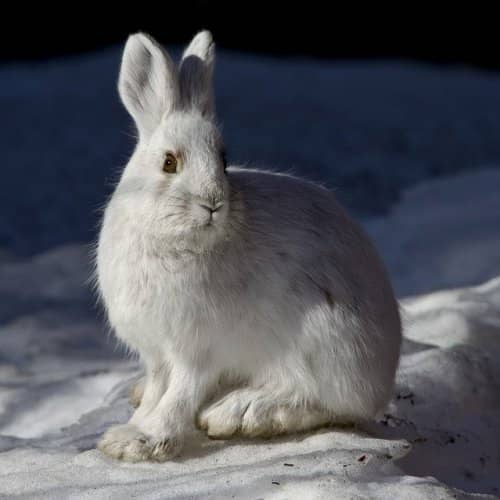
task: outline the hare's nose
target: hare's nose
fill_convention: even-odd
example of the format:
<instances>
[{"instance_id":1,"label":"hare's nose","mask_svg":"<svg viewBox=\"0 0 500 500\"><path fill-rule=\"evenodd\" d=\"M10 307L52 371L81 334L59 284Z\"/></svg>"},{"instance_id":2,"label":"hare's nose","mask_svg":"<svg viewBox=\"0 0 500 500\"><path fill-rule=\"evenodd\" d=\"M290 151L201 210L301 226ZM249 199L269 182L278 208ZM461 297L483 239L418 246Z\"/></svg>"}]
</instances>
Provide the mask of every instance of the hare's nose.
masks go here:
<instances>
[{"instance_id":1,"label":"hare's nose","mask_svg":"<svg viewBox=\"0 0 500 500\"><path fill-rule=\"evenodd\" d=\"M213 213L218 211L223 205L223 202L220 202L215 204L207 203L200 203L200 206L204 209L210 212L210 214L214 214Z\"/></svg>"}]
</instances>

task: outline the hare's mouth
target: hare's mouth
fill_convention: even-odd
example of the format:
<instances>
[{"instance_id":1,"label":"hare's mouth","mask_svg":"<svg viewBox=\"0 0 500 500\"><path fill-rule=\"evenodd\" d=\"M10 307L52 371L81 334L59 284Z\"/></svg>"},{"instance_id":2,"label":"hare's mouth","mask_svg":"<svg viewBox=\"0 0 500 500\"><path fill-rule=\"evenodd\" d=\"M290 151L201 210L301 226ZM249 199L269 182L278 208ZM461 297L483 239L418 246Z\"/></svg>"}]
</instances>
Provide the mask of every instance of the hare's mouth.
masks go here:
<instances>
[{"instance_id":1,"label":"hare's mouth","mask_svg":"<svg viewBox=\"0 0 500 500\"><path fill-rule=\"evenodd\" d=\"M220 202L216 204L200 203L193 207L193 214L198 226L206 229L210 229L219 226L223 223L227 215L227 204L223 202Z\"/></svg>"}]
</instances>

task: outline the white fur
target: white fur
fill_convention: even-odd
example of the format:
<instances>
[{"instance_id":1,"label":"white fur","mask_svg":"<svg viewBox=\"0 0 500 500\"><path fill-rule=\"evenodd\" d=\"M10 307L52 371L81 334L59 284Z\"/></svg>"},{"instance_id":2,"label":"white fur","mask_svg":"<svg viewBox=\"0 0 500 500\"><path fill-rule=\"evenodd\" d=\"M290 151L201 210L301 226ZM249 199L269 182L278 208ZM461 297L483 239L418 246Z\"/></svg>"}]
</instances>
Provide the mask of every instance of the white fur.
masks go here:
<instances>
[{"instance_id":1,"label":"white fur","mask_svg":"<svg viewBox=\"0 0 500 500\"><path fill-rule=\"evenodd\" d=\"M131 36L125 49L119 87L121 97L139 129L139 142L106 209L98 246L97 265L99 289L115 334L140 356L147 372L142 399L128 425L110 429L98 445L106 454L126 460L165 460L179 452L185 435L196 421L212 436L226 437L238 432L251 436L306 430L331 422L353 422L373 417L384 408L391 394L400 349L401 331L398 309L388 277L372 245L359 226L348 217L329 190L289 175L232 167L225 174L221 158L222 140L213 119L212 83L213 43L208 31L198 34L186 51L178 76L173 64L152 39L140 34ZM182 170L176 174L165 174L161 169L166 150L182 153ZM212 219L201 205L219 206Z\"/></svg>"}]
</instances>

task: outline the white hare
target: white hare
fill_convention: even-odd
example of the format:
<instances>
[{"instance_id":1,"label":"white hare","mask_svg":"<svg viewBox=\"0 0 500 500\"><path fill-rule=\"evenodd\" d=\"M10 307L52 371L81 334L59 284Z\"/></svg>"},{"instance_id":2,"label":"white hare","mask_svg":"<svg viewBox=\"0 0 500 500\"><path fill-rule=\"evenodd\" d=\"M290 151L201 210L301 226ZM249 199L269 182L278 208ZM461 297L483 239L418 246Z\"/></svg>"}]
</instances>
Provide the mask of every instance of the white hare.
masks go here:
<instances>
[{"instance_id":1,"label":"white hare","mask_svg":"<svg viewBox=\"0 0 500 500\"><path fill-rule=\"evenodd\" d=\"M98 285L111 325L119 338L140 355L146 374L141 402L128 424L109 428L97 446L107 455L129 461L165 460L180 453L184 437L198 423L211 437L264 436L307 430L331 423L354 422L372 418L382 411L391 396L401 343L400 317L390 282L373 246L358 225L349 218L329 190L287 174L225 166L223 142L215 121L212 81L215 48L209 31L197 33L182 57L179 69L153 39L143 34L132 35L125 46L119 81L119 93L138 128L139 142L105 211L97 254Z\"/></svg>"}]
</instances>

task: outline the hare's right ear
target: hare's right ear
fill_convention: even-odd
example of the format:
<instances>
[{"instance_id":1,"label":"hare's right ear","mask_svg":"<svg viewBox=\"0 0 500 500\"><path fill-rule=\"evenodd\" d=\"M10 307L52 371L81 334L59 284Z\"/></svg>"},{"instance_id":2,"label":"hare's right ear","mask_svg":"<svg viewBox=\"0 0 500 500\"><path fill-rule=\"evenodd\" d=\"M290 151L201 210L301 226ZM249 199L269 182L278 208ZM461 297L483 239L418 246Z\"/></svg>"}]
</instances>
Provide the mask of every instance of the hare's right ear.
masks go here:
<instances>
[{"instance_id":1,"label":"hare's right ear","mask_svg":"<svg viewBox=\"0 0 500 500\"><path fill-rule=\"evenodd\" d=\"M137 33L128 38L123 54L118 85L119 93L123 103L135 122L141 139L147 140L159 124L163 115L175 109L179 103L179 87L177 71L170 57L153 38L145 34Z\"/></svg>"},{"instance_id":2,"label":"hare's right ear","mask_svg":"<svg viewBox=\"0 0 500 500\"><path fill-rule=\"evenodd\" d=\"M215 55L215 48L212 36L210 32L206 30L200 32L194 37L182 56L179 78L181 99L185 107L198 109L203 115L214 116L214 107L213 84L212 79Z\"/></svg>"}]
</instances>

